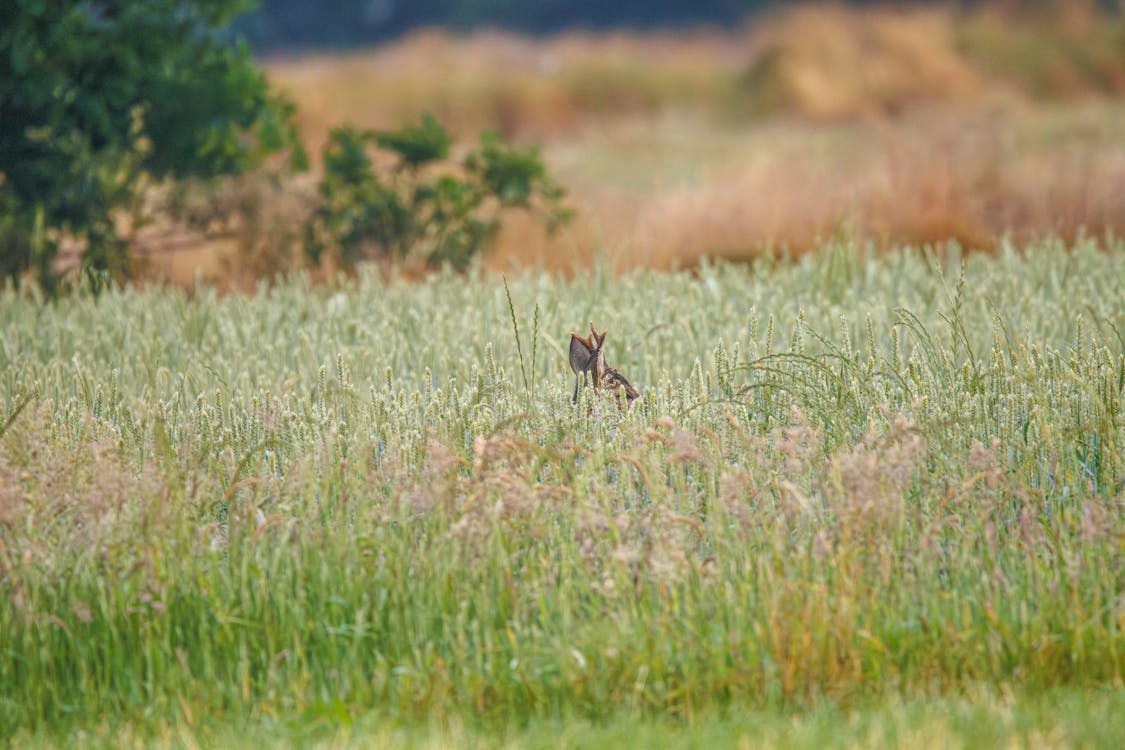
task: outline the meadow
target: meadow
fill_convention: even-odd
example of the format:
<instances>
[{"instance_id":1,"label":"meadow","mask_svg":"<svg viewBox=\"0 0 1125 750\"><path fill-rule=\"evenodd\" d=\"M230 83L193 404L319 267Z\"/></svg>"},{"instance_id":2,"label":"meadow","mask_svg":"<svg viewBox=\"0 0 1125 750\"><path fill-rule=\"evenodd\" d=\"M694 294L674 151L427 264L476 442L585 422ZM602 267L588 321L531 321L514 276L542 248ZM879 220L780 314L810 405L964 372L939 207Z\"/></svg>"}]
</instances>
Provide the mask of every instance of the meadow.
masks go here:
<instances>
[{"instance_id":1,"label":"meadow","mask_svg":"<svg viewBox=\"0 0 1125 750\"><path fill-rule=\"evenodd\" d=\"M245 295L155 287L113 288L46 302L31 288L5 290L0 301L0 705L0 738L24 746L323 744L327 746L885 746L1120 746L1125 645L1125 411L1125 244L1114 237L1043 240L962 257L955 246L886 252L840 237L797 259L700 264L690 271L612 273L605 263L570 279L529 271L504 279L482 268L406 284L369 270L318 286L299 274ZM643 394L629 409L586 388L573 405L567 338L591 321L608 330L607 357Z\"/></svg>"},{"instance_id":2,"label":"meadow","mask_svg":"<svg viewBox=\"0 0 1125 750\"><path fill-rule=\"evenodd\" d=\"M190 286L198 272L214 284L253 290L257 280L298 265L302 227L314 207L319 154L333 126L393 129L431 112L468 149L483 129L495 130L514 143L538 146L550 173L569 189L576 220L552 237L518 214L509 218L485 264L510 274L532 266L572 275L607 257L612 270L685 268L708 256L735 259L811 251L838 231L888 247L957 241L967 249L996 250L1007 236L1021 243L1050 234L1072 241L1083 233L1125 232L1125 54L1125 18L1088 3L1043 3L1039 14L1004 12L1011 3L973 3L971 9L928 7L849 10L836 4L784 4L738 28L599 33L575 31L538 39L492 30L462 35L427 29L373 49L284 55L261 60L273 84L297 106L297 123L313 159L313 173L281 181L246 179L219 192L220 205L246 207L238 222L206 221L209 212L195 205L196 223L220 228L206 236L159 220L138 230L133 247L149 261L148 276Z\"/></svg>"}]
</instances>

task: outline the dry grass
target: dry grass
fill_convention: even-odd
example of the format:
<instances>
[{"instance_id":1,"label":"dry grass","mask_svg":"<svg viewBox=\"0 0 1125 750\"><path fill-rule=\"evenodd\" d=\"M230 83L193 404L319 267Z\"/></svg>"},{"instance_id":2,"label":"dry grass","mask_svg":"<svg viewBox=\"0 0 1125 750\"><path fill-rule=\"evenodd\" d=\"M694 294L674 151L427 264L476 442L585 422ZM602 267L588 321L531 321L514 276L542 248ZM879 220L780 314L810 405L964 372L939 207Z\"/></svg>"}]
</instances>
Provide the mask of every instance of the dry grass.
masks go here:
<instances>
[{"instance_id":1,"label":"dry grass","mask_svg":"<svg viewBox=\"0 0 1125 750\"><path fill-rule=\"evenodd\" d=\"M560 270L585 265L605 248L618 268L691 265L704 255L743 258L781 252L803 253L838 231L871 239L882 245L935 243L954 238L967 248L992 249L1005 234L1021 238L1054 233L1070 238L1082 232L1125 231L1125 219L1117 208L1125 203L1125 134L1119 106L1094 104L1079 109L1025 109L1013 118L1009 112L932 110L894 119L814 125L789 119L747 130L715 128L697 120L667 120L649 128L628 128L551 149L546 153L565 183L572 185L580 210L578 227L551 246L518 231L506 233L492 262L505 267L537 262Z\"/></svg>"},{"instance_id":2,"label":"dry grass","mask_svg":"<svg viewBox=\"0 0 1125 750\"><path fill-rule=\"evenodd\" d=\"M1002 6L987 7L965 19L958 27L957 41L960 52L987 76L1004 82L1029 96L1069 99L1086 99L1105 95L1119 96L1125 93L1125 13L1119 12L1116 17L1095 12L1095 3L1085 0L1068 0L1057 4L1054 12L1043 12L1022 19L1003 13Z\"/></svg>"},{"instance_id":3,"label":"dry grass","mask_svg":"<svg viewBox=\"0 0 1125 750\"><path fill-rule=\"evenodd\" d=\"M781 252L801 253L841 231L885 245L957 241L968 248L991 249L1004 236L1125 232L1125 111L1113 98L1125 88L1125 23L1068 5L1056 17L1012 18L995 8L964 14L945 9L851 11L829 4L785 10L734 32L589 35L576 33L538 41L494 32L458 38L430 30L374 51L266 61L272 79L299 105L301 129L314 154L336 123L385 129L430 111L467 142L482 128L495 128L513 139L543 143L546 162L570 189L579 219L564 232L549 238L532 222L513 216L488 264L501 269L540 266L563 272L579 271L603 256L616 268L691 266L702 256L744 258ZM259 207L253 220L232 229L216 244L181 236L176 253L164 253L166 235L146 238L153 275L189 281L194 270L249 288L258 277L291 267L311 191L307 180L282 195L262 196L260 188L245 188Z\"/></svg>"},{"instance_id":4,"label":"dry grass","mask_svg":"<svg viewBox=\"0 0 1125 750\"><path fill-rule=\"evenodd\" d=\"M1125 22L1071 3L1052 14L1014 17L995 5L967 13L948 8L877 8L860 11L831 3L803 4L750 20L742 30L593 34L573 32L538 40L495 31L457 37L431 29L374 50L343 55L314 55L267 60L265 64L275 84L301 104L301 126L310 146L318 149L330 128L341 123L388 129L429 111L460 135L468 137L487 127L514 138L554 139L620 119L690 108L724 116L779 112L818 120L899 114L919 104L935 102L962 108L984 102L1122 94L1125 89Z\"/></svg>"},{"instance_id":5,"label":"dry grass","mask_svg":"<svg viewBox=\"0 0 1125 750\"><path fill-rule=\"evenodd\" d=\"M744 82L758 109L770 111L782 110L814 118L833 118L893 114L919 101L973 102L981 96L986 88L982 75L957 49L955 17L950 9L917 8L904 13L890 8L860 13L842 6L821 5L801 7L765 22L760 30L762 49L751 64Z\"/></svg>"},{"instance_id":6,"label":"dry grass","mask_svg":"<svg viewBox=\"0 0 1125 750\"><path fill-rule=\"evenodd\" d=\"M543 40L491 31L461 38L437 31L424 31L373 51L342 55L318 55L266 61L267 70L277 86L300 104L300 125L309 145L318 150L332 127L344 123L373 128L391 128L429 112L459 135L472 138L482 128L494 129L506 136L540 139L569 134L612 117L646 115L696 102L714 108L731 94L737 71L745 59L740 38L709 34L593 35L574 32Z\"/></svg>"}]
</instances>

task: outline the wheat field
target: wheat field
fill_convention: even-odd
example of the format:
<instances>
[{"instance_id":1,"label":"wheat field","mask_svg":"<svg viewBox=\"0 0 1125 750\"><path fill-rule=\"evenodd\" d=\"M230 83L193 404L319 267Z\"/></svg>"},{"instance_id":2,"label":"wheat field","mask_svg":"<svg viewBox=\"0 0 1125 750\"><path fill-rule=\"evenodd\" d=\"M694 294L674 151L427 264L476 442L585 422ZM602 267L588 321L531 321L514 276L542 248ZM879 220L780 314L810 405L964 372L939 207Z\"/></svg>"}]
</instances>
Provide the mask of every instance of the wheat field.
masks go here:
<instances>
[{"instance_id":1,"label":"wheat field","mask_svg":"<svg viewBox=\"0 0 1125 750\"><path fill-rule=\"evenodd\" d=\"M47 303L32 289L3 291L0 323L0 736L21 746L81 745L586 746L593 744L686 746L1118 746L1122 727L1125 416L1120 405L1125 374L1125 244L1110 238L1066 246L1047 240L964 258L952 247L880 253L841 239L795 261L700 265L693 272L612 274L603 267L570 281L546 275L440 274L410 285L368 273L316 287L299 275L249 295L153 288L88 291ZM566 339L591 321L608 330L606 356L643 394L628 410L586 388L574 406Z\"/></svg>"}]
</instances>

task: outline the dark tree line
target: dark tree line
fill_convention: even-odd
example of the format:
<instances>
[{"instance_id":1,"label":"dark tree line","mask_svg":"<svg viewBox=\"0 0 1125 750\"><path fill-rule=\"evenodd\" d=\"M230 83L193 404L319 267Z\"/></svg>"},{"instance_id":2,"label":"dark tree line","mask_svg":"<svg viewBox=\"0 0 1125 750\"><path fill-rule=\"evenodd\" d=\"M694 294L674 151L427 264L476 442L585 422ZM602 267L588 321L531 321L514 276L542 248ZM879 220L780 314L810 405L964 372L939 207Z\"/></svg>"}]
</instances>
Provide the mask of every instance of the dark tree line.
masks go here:
<instances>
[{"instance_id":1,"label":"dark tree line","mask_svg":"<svg viewBox=\"0 0 1125 750\"><path fill-rule=\"evenodd\" d=\"M654 27L687 24L728 24L740 22L748 13L781 4L774 0L566 0L323 0L316 4L302 0L264 0L257 10L237 21L236 30L246 36L256 50L265 51L296 47L341 47L361 45L388 39L422 26L437 26L457 30L494 26L531 33L547 33L571 28Z\"/></svg>"},{"instance_id":2,"label":"dark tree line","mask_svg":"<svg viewBox=\"0 0 1125 750\"><path fill-rule=\"evenodd\" d=\"M699 24L723 26L739 23L751 13L794 4L778 0L323 0L262 0L259 8L235 22L234 31L246 37L256 51L264 52L294 48L324 48L353 47L386 40L424 26L438 26L455 31L484 27L498 27L539 35L568 29L647 28ZM1108 9L1125 7L1125 0L952 0L962 7L990 3L1015 11L1058 7L1070 4L1100 5ZM888 4L888 0L846 0L850 5ZM950 0L903 0L903 6L930 2L946 4Z\"/></svg>"}]
</instances>

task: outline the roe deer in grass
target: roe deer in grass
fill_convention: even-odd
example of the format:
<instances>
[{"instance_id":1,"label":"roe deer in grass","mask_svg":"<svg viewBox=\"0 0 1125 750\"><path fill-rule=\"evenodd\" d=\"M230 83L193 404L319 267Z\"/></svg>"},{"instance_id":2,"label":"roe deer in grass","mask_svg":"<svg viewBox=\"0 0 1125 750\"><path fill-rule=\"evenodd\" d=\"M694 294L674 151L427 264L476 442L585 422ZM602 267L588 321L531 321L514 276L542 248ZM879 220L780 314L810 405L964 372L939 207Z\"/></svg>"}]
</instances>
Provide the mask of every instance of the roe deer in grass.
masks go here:
<instances>
[{"instance_id":1,"label":"roe deer in grass","mask_svg":"<svg viewBox=\"0 0 1125 750\"><path fill-rule=\"evenodd\" d=\"M569 357L570 365L576 376L576 382L573 399L576 404L580 386L586 383L588 373L592 378L595 390L611 391L618 396L623 392L629 404L640 395L620 373L606 363L603 347L607 330L599 334L591 321L590 326L591 333L589 337L583 337L571 332Z\"/></svg>"}]
</instances>

